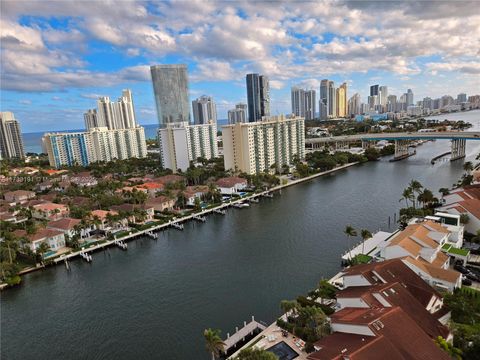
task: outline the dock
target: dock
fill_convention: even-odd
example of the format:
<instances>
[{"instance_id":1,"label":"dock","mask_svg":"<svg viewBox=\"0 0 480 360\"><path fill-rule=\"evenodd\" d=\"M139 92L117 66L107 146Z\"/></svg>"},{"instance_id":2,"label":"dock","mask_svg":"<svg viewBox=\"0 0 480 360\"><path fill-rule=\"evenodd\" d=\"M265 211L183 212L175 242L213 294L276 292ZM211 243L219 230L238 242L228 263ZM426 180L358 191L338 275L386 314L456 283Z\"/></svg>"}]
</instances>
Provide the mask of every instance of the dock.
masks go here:
<instances>
[{"instance_id":1,"label":"dock","mask_svg":"<svg viewBox=\"0 0 480 360\"><path fill-rule=\"evenodd\" d=\"M266 325L255 320L254 316L252 316L251 321L248 323L245 321L242 328L236 327L235 333L231 335L227 332L227 337L224 341L225 344L224 351L227 354L232 353L232 350L237 351L237 344L242 343L242 347L245 340L246 340L254 335L258 331L262 331L266 329Z\"/></svg>"}]
</instances>

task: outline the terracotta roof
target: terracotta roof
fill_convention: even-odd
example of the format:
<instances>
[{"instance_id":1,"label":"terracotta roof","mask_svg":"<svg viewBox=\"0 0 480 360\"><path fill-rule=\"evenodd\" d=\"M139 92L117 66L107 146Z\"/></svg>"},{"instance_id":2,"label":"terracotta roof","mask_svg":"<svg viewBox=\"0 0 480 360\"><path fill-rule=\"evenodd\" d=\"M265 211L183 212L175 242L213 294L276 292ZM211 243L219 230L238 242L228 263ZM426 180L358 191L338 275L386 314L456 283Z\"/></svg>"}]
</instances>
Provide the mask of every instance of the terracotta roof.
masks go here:
<instances>
[{"instance_id":1,"label":"terracotta roof","mask_svg":"<svg viewBox=\"0 0 480 360\"><path fill-rule=\"evenodd\" d=\"M163 183L163 184L167 184L177 182L184 182L185 180L186 179L182 176L178 175L173 175L167 175L156 178L155 179L154 177L155 181Z\"/></svg>"},{"instance_id":2,"label":"terracotta roof","mask_svg":"<svg viewBox=\"0 0 480 360\"><path fill-rule=\"evenodd\" d=\"M222 178L217 180L216 183L217 186L225 188L229 188L233 187L237 184L243 184L247 183L247 180L243 178L237 177L225 177L227 178Z\"/></svg>"},{"instance_id":3,"label":"terracotta roof","mask_svg":"<svg viewBox=\"0 0 480 360\"><path fill-rule=\"evenodd\" d=\"M47 203L43 203L32 206L37 210L46 211L51 211L57 209L64 210L68 210L68 208L67 206L63 204L58 204L49 202L45 202Z\"/></svg>"},{"instance_id":4,"label":"terracotta roof","mask_svg":"<svg viewBox=\"0 0 480 360\"><path fill-rule=\"evenodd\" d=\"M48 222L47 227L50 228L60 229L64 230L68 230L72 229L81 222L81 220L72 218L65 218L54 221L52 221Z\"/></svg>"},{"instance_id":5,"label":"terracotta roof","mask_svg":"<svg viewBox=\"0 0 480 360\"><path fill-rule=\"evenodd\" d=\"M164 188L164 184L156 182L149 182L142 184L137 186L137 187L152 190L158 189L160 190Z\"/></svg>"},{"instance_id":6,"label":"terracotta roof","mask_svg":"<svg viewBox=\"0 0 480 360\"><path fill-rule=\"evenodd\" d=\"M385 306L375 297L381 297L392 306L398 306L413 319L415 319L417 323L427 335L433 338L440 336L447 339L449 333L448 329L426 310L425 306L418 301L404 286L397 282L372 286L353 287L337 292L337 299L346 298L362 298L364 302L371 307L377 306Z\"/></svg>"},{"instance_id":7,"label":"terracotta roof","mask_svg":"<svg viewBox=\"0 0 480 360\"><path fill-rule=\"evenodd\" d=\"M119 205L115 205L111 207L111 209L119 212L122 211L126 211L124 212L130 211L130 212L136 209L141 209L146 210L150 208L151 208L151 206L144 204L133 204L126 203Z\"/></svg>"},{"instance_id":8,"label":"terracotta roof","mask_svg":"<svg viewBox=\"0 0 480 360\"><path fill-rule=\"evenodd\" d=\"M173 201L175 200L169 198L165 196L159 196L157 197L148 199L146 202L147 205L156 204L161 204Z\"/></svg>"},{"instance_id":9,"label":"terracotta roof","mask_svg":"<svg viewBox=\"0 0 480 360\"><path fill-rule=\"evenodd\" d=\"M478 219L480 219L480 200L478 199L468 199L470 200L465 200L460 202L459 205L462 207L471 214Z\"/></svg>"},{"instance_id":10,"label":"terracotta roof","mask_svg":"<svg viewBox=\"0 0 480 360\"><path fill-rule=\"evenodd\" d=\"M476 184L472 185L464 186L463 191L468 194L471 198L475 199L480 200L480 184Z\"/></svg>"},{"instance_id":11,"label":"terracotta roof","mask_svg":"<svg viewBox=\"0 0 480 360\"><path fill-rule=\"evenodd\" d=\"M32 242L38 241L43 239L46 238L64 234L63 233L63 232L57 230L51 229L43 228L38 230L37 230L35 234L33 234L27 235L27 238Z\"/></svg>"},{"instance_id":12,"label":"terracotta roof","mask_svg":"<svg viewBox=\"0 0 480 360\"><path fill-rule=\"evenodd\" d=\"M372 284L380 284L384 282L375 275L377 274L388 283L399 282L425 307L427 306L433 296L440 298L442 296L435 289L430 286L405 264L403 263L402 259L398 258L381 262L358 265L344 270L345 275L362 275Z\"/></svg>"},{"instance_id":13,"label":"terracotta roof","mask_svg":"<svg viewBox=\"0 0 480 360\"><path fill-rule=\"evenodd\" d=\"M344 309L332 315L332 323L342 323L368 326L375 335L375 337L347 334L336 333L316 342L315 346L322 347L320 351L308 355L309 360L324 359L343 359L347 357L352 360L374 360L378 359L401 360L409 359L416 360L445 360L450 359L447 353L440 349L434 342L417 324L415 320L411 318L399 307L377 309Z\"/></svg>"},{"instance_id":14,"label":"terracotta roof","mask_svg":"<svg viewBox=\"0 0 480 360\"><path fill-rule=\"evenodd\" d=\"M22 196L33 197L35 196L35 192L23 190L16 190L14 191L7 192L3 195L6 196L12 196L17 197Z\"/></svg>"},{"instance_id":15,"label":"terracotta roof","mask_svg":"<svg viewBox=\"0 0 480 360\"><path fill-rule=\"evenodd\" d=\"M461 275L460 273L454 270L438 268L426 262L408 257L403 258L403 260L408 262L431 276L431 277L449 282L450 283L456 283Z\"/></svg>"},{"instance_id":16,"label":"terracotta roof","mask_svg":"<svg viewBox=\"0 0 480 360\"><path fill-rule=\"evenodd\" d=\"M95 216L102 220L106 219L106 218L109 213L113 215L118 215L118 212L114 211L98 210L94 210L90 212L91 217L95 217Z\"/></svg>"}]
</instances>

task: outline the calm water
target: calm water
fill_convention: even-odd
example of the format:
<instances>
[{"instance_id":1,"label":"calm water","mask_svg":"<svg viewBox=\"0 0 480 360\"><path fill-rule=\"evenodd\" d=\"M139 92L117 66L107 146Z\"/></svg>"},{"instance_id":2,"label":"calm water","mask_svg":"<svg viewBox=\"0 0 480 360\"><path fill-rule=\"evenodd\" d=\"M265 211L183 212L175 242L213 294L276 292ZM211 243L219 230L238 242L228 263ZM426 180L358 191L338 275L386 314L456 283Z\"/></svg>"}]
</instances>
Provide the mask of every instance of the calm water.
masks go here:
<instances>
[{"instance_id":1,"label":"calm water","mask_svg":"<svg viewBox=\"0 0 480 360\"><path fill-rule=\"evenodd\" d=\"M70 273L60 266L25 276L22 287L3 292L1 296L1 359L208 359L201 332L207 327L221 328L224 335L252 315L270 323L279 313L279 301L304 293L314 287L321 277L329 277L338 271L340 254L348 247L342 232L346 223L361 228L388 230L387 221L400 207L400 193L413 177L435 191L456 181L461 174L463 161L430 164L430 159L448 149L449 141L438 141L418 147L416 156L394 164L384 160L355 167L284 190L273 199L266 199L248 209L232 209L224 216L209 216L206 224L187 223L184 231L166 230L159 241L145 239L131 242L127 253L114 249L94 254L93 264L87 264L78 260L72 263ZM468 161L480 151L480 142L467 142ZM480 116L480 112L472 113L470 117Z\"/></svg>"}]
</instances>

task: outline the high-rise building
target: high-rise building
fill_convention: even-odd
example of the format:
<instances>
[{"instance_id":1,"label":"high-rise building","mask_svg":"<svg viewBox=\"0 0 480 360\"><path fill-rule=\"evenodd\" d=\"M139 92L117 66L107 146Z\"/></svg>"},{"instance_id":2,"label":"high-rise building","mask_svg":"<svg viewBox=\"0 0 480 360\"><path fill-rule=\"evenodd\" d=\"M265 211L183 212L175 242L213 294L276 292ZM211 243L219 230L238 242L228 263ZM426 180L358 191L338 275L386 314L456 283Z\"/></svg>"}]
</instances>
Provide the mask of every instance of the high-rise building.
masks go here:
<instances>
[{"instance_id":1,"label":"high-rise building","mask_svg":"<svg viewBox=\"0 0 480 360\"><path fill-rule=\"evenodd\" d=\"M315 119L316 115L316 91L314 90L306 90L305 93L305 120L311 120Z\"/></svg>"},{"instance_id":2,"label":"high-rise building","mask_svg":"<svg viewBox=\"0 0 480 360\"><path fill-rule=\"evenodd\" d=\"M440 98L440 108L443 108L450 105L454 104L454 100L452 96L448 95L445 95Z\"/></svg>"},{"instance_id":3,"label":"high-rise building","mask_svg":"<svg viewBox=\"0 0 480 360\"><path fill-rule=\"evenodd\" d=\"M105 126L104 124L99 124L99 118L96 109L90 109L85 113L84 114L84 120L86 129L88 130L92 128L98 127Z\"/></svg>"},{"instance_id":4,"label":"high-rise building","mask_svg":"<svg viewBox=\"0 0 480 360\"><path fill-rule=\"evenodd\" d=\"M304 117L305 115L305 90L297 87L292 87L291 90L291 99L292 115Z\"/></svg>"},{"instance_id":5,"label":"high-rise building","mask_svg":"<svg viewBox=\"0 0 480 360\"><path fill-rule=\"evenodd\" d=\"M336 100L336 89L333 81L328 81L328 116L331 118L336 118L337 116L336 109L337 111Z\"/></svg>"},{"instance_id":6,"label":"high-rise building","mask_svg":"<svg viewBox=\"0 0 480 360\"><path fill-rule=\"evenodd\" d=\"M133 128L111 130L106 127L96 127L84 132L68 133L46 133L42 138L43 147L48 154L49 162L52 167L70 166L77 165L86 166L92 162L105 161L111 161L117 159L121 160L135 157L142 158L147 156L145 136L143 127L138 126Z\"/></svg>"},{"instance_id":7,"label":"high-rise building","mask_svg":"<svg viewBox=\"0 0 480 360\"><path fill-rule=\"evenodd\" d=\"M461 93L457 95L457 104L461 104L462 103L467 102L467 95L465 93Z\"/></svg>"},{"instance_id":8,"label":"high-rise building","mask_svg":"<svg viewBox=\"0 0 480 360\"><path fill-rule=\"evenodd\" d=\"M190 122L190 117L188 93L188 77L186 65L181 64L179 65L155 65L150 67L158 118L160 127L164 126L169 123L184 122Z\"/></svg>"},{"instance_id":9,"label":"high-rise building","mask_svg":"<svg viewBox=\"0 0 480 360\"><path fill-rule=\"evenodd\" d=\"M222 133L225 169L254 174L273 171L273 166L280 171L284 165L291 166L296 155L299 159L303 159L305 155L304 119L299 117L291 118L287 118L284 116L272 116L260 122L239 123L222 127Z\"/></svg>"},{"instance_id":10,"label":"high-rise building","mask_svg":"<svg viewBox=\"0 0 480 360\"><path fill-rule=\"evenodd\" d=\"M188 124L187 122L181 123L170 123L158 130L158 137L160 152L160 157L163 168L167 168L177 173L178 169L183 171L187 170L191 162L195 162L199 157L209 159L218 157L217 134L217 127L215 122L211 121L210 123L194 125Z\"/></svg>"},{"instance_id":11,"label":"high-rise building","mask_svg":"<svg viewBox=\"0 0 480 360\"><path fill-rule=\"evenodd\" d=\"M414 105L414 95L411 89L408 89L406 95L406 101L407 107L410 106Z\"/></svg>"},{"instance_id":12,"label":"high-rise building","mask_svg":"<svg viewBox=\"0 0 480 360\"><path fill-rule=\"evenodd\" d=\"M368 102L369 110L374 110L377 103L377 101L378 95L372 95L368 97Z\"/></svg>"},{"instance_id":13,"label":"high-rise building","mask_svg":"<svg viewBox=\"0 0 480 360\"><path fill-rule=\"evenodd\" d=\"M425 97L422 102L422 108L424 109L433 110L433 100L429 97Z\"/></svg>"},{"instance_id":14,"label":"high-rise building","mask_svg":"<svg viewBox=\"0 0 480 360\"><path fill-rule=\"evenodd\" d=\"M237 103L235 109L228 110L228 123L230 124L241 123L245 123L247 120L247 105L243 103Z\"/></svg>"},{"instance_id":15,"label":"high-rise building","mask_svg":"<svg viewBox=\"0 0 480 360\"><path fill-rule=\"evenodd\" d=\"M361 98L359 93L355 93L348 101L348 113L347 113L350 117L355 115L359 115L362 113Z\"/></svg>"},{"instance_id":16,"label":"high-rise building","mask_svg":"<svg viewBox=\"0 0 480 360\"><path fill-rule=\"evenodd\" d=\"M193 115L194 119L194 124L206 124L212 121L216 123L217 121L217 117L216 106L214 102L212 97L204 95L197 99L192 102Z\"/></svg>"},{"instance_id":17,"label":"high-rise building","mask_svg":"<svg viewBox=\"0 0 480 360\"><path fill-rule=\"evenodd\" d=\"M336 96L336 116L342 118L347 116L347 85L348 84L344 83L337 89Z\"/></svg>"},{"instance_id":18,"label":"high-rise building","mask_svg":"<svg viewBox=\"0 0 480 360\"><path fill-rule=\"evenodd\" d=\"M389 95L387 99L387 111L390 112L396 112L397 110L397 96L395 95Z\"/></svg>"},{"instance_id":19,"label":"high-rise building","mask_svg":"<svg viewBox=\"0 0 480 360\"><path fill-rule=\"evenodd\" d=\"M328 117L329 101L328 103L329 95L328 86L329 82L328 79L322 79L320 85L320 92L319 105L320 119L325 121Z\"/></svg>"},{"instance_id":20,"label":"high-rise building","mask_svg":"<svg viewBox=\"0 0 480 360\"><path fill-rule=\"evenodd\" d=\"M254 73L246 75L247 98L248 108L248 116L249 122L259 121L264 116L269 116L270 112L270 105L269 82L268 77Z\"/></svg>"},{"instance_id":21,"label":"high-rise building","mask_svg":"<svg viewBox=\"0 0 480 360\"><path fill-rule=\"evenodd\" d=\"M84 115L85 125L87 130L94 127L106 127L110 130L119 129L125 129L137 127L134 110L132 95L130 89L124 89L121 96L117 102L111 102L110 97L100 97L97 101L97 110L93 109L88 110Z\"/></svg>"},{"instance_id":22,"label":"high-rise building","mask_svg":"<svg viewBox=\"0 0 480 360\"><path fill-rule=\"evenodd\" d=\"M377 84L378 85L374 85L370 86L370 96L378 96L379 94L379 85Z\"/></svg>"},{"instance_id":23,"label":"high-rise building","mask_svg":"<svg viewBox=\"0 0 480 360\"><path fill-rule=\"evenodd\" d=\"M379 106L380 104L383 108L383 110L385 110L387 105L388 99L388 87L386 86L380 86L379 89L379 100L378 98Z\"/></svg>"},{"instance_id":24,"label":"high-rise building","mask_svg":"<svg viewBox=\"0 0 480 360\"><path fill-rule=\"evenodd\" d=\"M25 157L25 153L21 131L19 123L15 118L13 112L0 112L0 158L19 158L21 159Z\"/></svg>"}]
</instances>

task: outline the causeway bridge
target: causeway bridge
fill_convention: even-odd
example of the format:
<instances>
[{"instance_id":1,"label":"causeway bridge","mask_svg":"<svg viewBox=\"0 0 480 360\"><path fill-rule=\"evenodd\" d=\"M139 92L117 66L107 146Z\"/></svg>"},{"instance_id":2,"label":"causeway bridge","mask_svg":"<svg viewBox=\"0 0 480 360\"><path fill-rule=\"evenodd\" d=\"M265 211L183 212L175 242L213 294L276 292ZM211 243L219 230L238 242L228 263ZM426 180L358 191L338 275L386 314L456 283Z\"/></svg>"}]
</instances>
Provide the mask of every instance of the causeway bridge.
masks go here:
<instances>
[{"instance_id":1,"label":"causeway bridge","mask_svg":"<svg viewBox=\"0 0 480 360\"><path fill-rule=\"evenodd\" d=\"M371 146L374 142L382 140L395 141L395 154L394 159L400 160L409 156L408 150L414 140L451 140L451 161L457 160L465 157L466 140L480 140L480 132L462 131L428 132L420 132L373 133L328 137L312 138L305 139L305 145L307 149L321 149L331 144L335 144L335 149L339 150L348 148L350 143L361 141L363 149Z\"/></svg>"}]
</instances>

